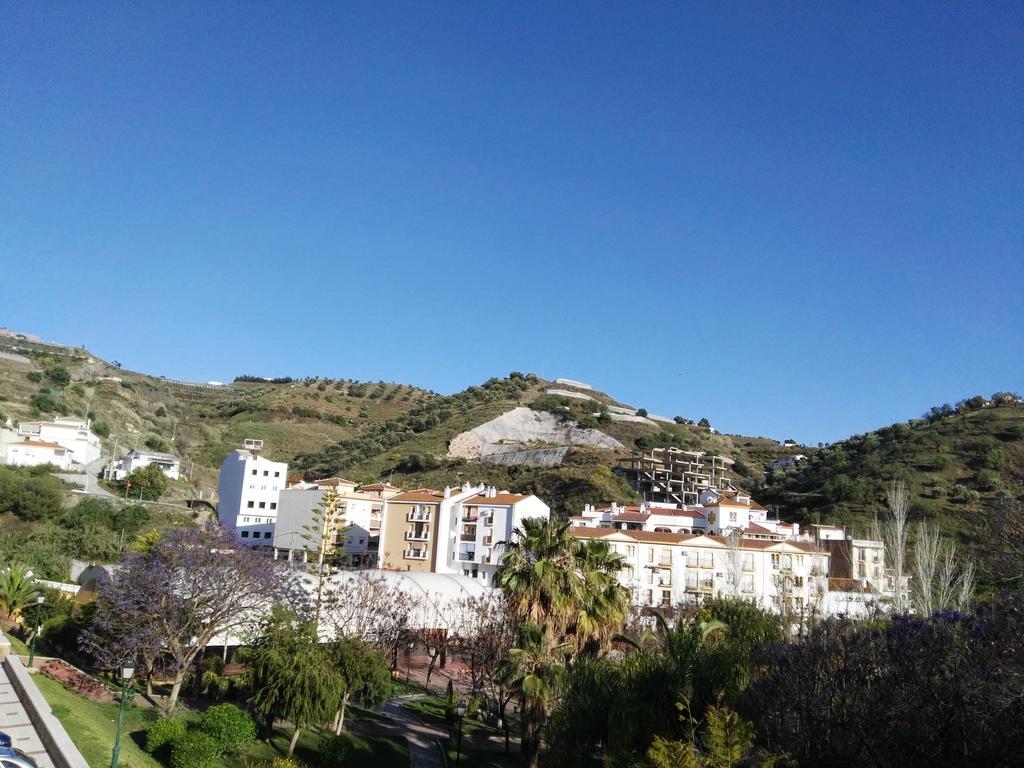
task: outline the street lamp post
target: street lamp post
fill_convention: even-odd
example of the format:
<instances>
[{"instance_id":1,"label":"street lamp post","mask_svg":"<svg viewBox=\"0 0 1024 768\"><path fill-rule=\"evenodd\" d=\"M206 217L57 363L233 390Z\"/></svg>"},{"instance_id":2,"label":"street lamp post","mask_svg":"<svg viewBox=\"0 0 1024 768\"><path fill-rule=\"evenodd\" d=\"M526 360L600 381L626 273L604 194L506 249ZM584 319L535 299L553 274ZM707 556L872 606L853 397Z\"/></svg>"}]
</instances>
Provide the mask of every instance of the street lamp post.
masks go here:
<instances>
[{"instance_id":1,"label":"street lamp post","mask_svg":"<svg viewBox=\"0 0 1024 768\"><path fill-rule=\"evenodd\" d=\"M131 681L135 671L135 666L133 662L129 661L121 665L120 670L119 669L122 682L121 699L117 722L115 741L112 756L111 768L118 768L119 762L120 745L124 714L127 698L128 700L128 686Z\"/></svg>"},{"instance_id":2,"label":"street lamp post","mask_svg":"<svg viewBox=\"0 0 1024 768\"><path fill-rule=\"evenodd\" d=\"M406 669L406 694L409 694L410 690L410 663L411 653L414 646L414 643L409 643L406 647L405 651Z\"/></svg>"},{"instance_id":3,"label":"street lamp post","mask_svg":"<svg viewBox=\"0 0 1024 768\"><path fill-rule=\"evenodd\" d=\"M460 768L461 758L461 748L463 724L463 719L468 707L465 702L461 701L457 705L456 710L458 721L458 734L457 747L456 768Z\"/></svg>"},{"instance_id":4,"label":"street lamp post","mask_svg":"<svg viewBox=\"0 0 1024 768\"><path fill-rule=\"evenodd\" d=\"M45 600L44 595L40 594L36 596L36 621L35 628L30 645L30 651L28 663L29 670L33 665L37 638L40 630L42 606Z\"/></svg>"}]
</instances>

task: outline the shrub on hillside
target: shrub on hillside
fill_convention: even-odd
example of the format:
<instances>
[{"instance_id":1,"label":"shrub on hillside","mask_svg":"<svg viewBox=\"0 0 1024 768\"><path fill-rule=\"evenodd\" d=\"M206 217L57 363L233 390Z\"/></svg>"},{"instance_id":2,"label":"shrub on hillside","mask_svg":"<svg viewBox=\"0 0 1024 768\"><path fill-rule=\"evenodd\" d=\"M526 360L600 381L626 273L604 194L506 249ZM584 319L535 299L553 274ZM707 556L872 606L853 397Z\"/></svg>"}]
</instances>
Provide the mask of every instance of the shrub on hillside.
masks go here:
<instances>
[{"instance_id":1,"label":"shrub on hillside","mask_svg":"<svg viewBox=\"0 0 1024 768\"><path fill-rule=\"evenodd\" d=\"M31 371L26 374L27 380L32 383L40 383L42 380L42 373L35 371Z\"/></svg>"},{"instance_id":2,"label":"shrub on hillside","mask_svg":"<svg viewBox=\"0 0 1024 768\"><path fill-rule=\"evenodd\" d=\"M48 391L41 391L33 396L30 401L30 405L36 410L41 413L51 413L59 410L60 407L58 402Z\"/></svg>"},{"instance_id":3,"label":"shrub on hillside","mask_svg":"<svg viewBox=\"0 0 1024 768\"><path fill-rule=\"evenodd\" d=\"M167 488L168 480L156 465L152 464L134 471L125 479L125 486L132 498L154 501L158 499Z\"/></svg>"},{"instance_id":4,"label":"shrub on hillside","mask_svg":"<svg viewBox=\"0 0 1024 768\"><path fill-rule=\"evenodd\" d=\"M151 436L146 438L144 443L146 447L154 451L161 452L169 452L169 445L161 438L157 436Z\"/></svg>"},{"instance_id":5,"label":"shrub on hillside","mask_svg":"<svg viewBox=\"0 0 1024 768\"><path fill-rule=\"evenodd\" d=\"M256 738L256 726L250 715L233 704L226 703L214 706L205 711L201 717L198 726L199 730L214 739L222 753L233 752L243 745L252 741Z\"/></svg>"},{"instance_id":6,"label":"shrub on hillside","mask_svg":"<svg viewBox=\"0 0 1024 768\"><path fill-rule=\"evenodd\" d=\"M191 730L177 737L171 744L170 768L220 768L221 764L219 747L215 739L202 731Z\"/></svg>"},{"instance_id":7,"label":"shrub on hillside","mask_svg":"<svg viewBox=\"0 0 1024 768\"><path fill-rule=\"evenodd\" d=\"M50 366L46 369L44 374L47 380L56 386L61 387L67 386L70 382L70 373L62 365L56 364Z\"/></svg>"},{"instance_id":8,"label":"shrub on hillside","mask_svg":"<svg viewBox=\"0 0 1024 768\"><path fill-rule=\"evenodd\" d=\"M102 438L110 437L110 427L108 423L104 421L99 421L92 424L92 431L98 436Z\"/></svg>"},{"instance_id":9,"label":"shrub on hillside","mask_svg":"<svg viewBox=\"0 0 1024 768\"><path fill-rule=\"evenodd\" d=\"M186 724L183 719L175 717L163 717L150 723L146 729L146 735L145 750L150 753L154 753L163 747L186 735Z\"/></svg>"}]
</instances>

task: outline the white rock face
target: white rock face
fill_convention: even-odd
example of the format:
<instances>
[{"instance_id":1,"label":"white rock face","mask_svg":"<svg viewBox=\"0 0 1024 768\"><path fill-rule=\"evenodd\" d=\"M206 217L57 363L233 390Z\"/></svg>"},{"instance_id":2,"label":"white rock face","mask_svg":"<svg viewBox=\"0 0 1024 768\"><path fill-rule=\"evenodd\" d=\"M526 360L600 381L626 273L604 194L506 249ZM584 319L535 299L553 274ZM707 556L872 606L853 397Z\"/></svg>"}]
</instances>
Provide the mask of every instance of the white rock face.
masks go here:
<instances>
[{"instance_id":1,"label":"white rock face","mask_svg":"<svg viewBox=\"0 0 1024 768\"><path fill-rule=\"evenodd\" d=\"M561 378L556 378L554 384L561 384L567 386L571 386L580 389L592 390L591 385L581 382L569 379Z\"/></svg>"},{"instance_id":2,"label":"white rock face","mask_svg":"<svg viewBox=\"0 0 1024 768\"><path fill-rule=\"evenodd\" d=\"M594 401L596 402L596 398L586 394L572 391L554 388L549 388L545 390L545 394L568 397L578 399Z\"/></svg>"},{"instance_id":3,"label":"white rock face","mask_svg":"<svg viewBox=\"0 0 1024 768\"><path fill-rule=\"evenodd\" d=\"M449 444L449 456L456 458L476 459L483 455L512 451L517 444L529 444L544 443L561 446L582 445L613 449L624 447L620 442L597 430L580 427L574 422L560 419L551 413L535 411L526 407L517 407L480 426L456 436Z\"/></svg>"}]
</instances>

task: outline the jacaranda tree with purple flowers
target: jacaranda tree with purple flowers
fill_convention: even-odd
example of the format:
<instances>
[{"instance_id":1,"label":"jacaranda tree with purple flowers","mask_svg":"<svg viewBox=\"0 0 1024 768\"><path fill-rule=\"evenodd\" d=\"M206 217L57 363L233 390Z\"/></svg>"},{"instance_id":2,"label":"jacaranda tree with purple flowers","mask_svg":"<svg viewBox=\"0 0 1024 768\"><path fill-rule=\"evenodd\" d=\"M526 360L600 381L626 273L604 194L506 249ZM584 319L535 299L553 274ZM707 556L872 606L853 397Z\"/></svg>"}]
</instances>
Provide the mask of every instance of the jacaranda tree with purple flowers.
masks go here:
<instances>
[{"instance_id":1,"label":"jacaranda tree with purple flowers","mask_svg":"<svg viewBox=\"0 0 1024 768\"><path fill-rule=\"evenodd\" d=\"M237 544L232 534L215 522L202 527L172 530L147 552L130 554L123 561L111 581L100 589L94 621L80 641L82 648L93 655L101 667L112 669L125 660L134 659L150 674L158 659L174 672L174 681L167 707L169 711L175 708L185 674L209 644L250 628L278 602L293 608L306 605L307 599L287 577L282 565L260 553Z\"/></svg>"}]
</instances>

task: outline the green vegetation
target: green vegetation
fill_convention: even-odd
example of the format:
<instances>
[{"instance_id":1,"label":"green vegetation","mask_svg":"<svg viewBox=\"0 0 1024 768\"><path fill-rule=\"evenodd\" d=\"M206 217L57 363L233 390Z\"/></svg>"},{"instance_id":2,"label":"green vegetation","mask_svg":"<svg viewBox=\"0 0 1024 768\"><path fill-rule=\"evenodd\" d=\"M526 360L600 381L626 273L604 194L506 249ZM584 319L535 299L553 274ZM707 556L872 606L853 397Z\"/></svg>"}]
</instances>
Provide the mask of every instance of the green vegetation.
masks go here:
<instances>
[{"instance_id":1,"label":"green vegetation","mask_svg":"<svg viewBox=\"0 0 1024 768\"><path fill-rule=\"evenodd\" d=\"M981 544L990 537L989 513L1005 498L1011 498L1024 480L1024 441L1021 437L1024 407L1006 396L989 401L975 397L953 406L934 407L924 418L900 423L823 447L803 461L774 470L751 490L760 501L777 509L786 517L803 522L832 522L848 526L853 532L868 533L870 521L883 505L887 486L894 477L905 481L910 491L910 520L936 522L984 563L987 549Z\"/></svg>"},{"instance_id":2,"label":"green vegetation","mask_svg":"<svg viewBox=\"0 0 1024 768\"><path fill-rule=\"evenodd\" d=\"M42 675L36 675L33 679L79 750L92 768L107 768L110 764L118 708L118 704L98 704L69 691L59 683ZM123 765L133 768L161 768L160 764L137 745L144 742L148 711L131 705L125 712L125 726L121 744L121 760Z\"/></svg>"}]
</instances>

